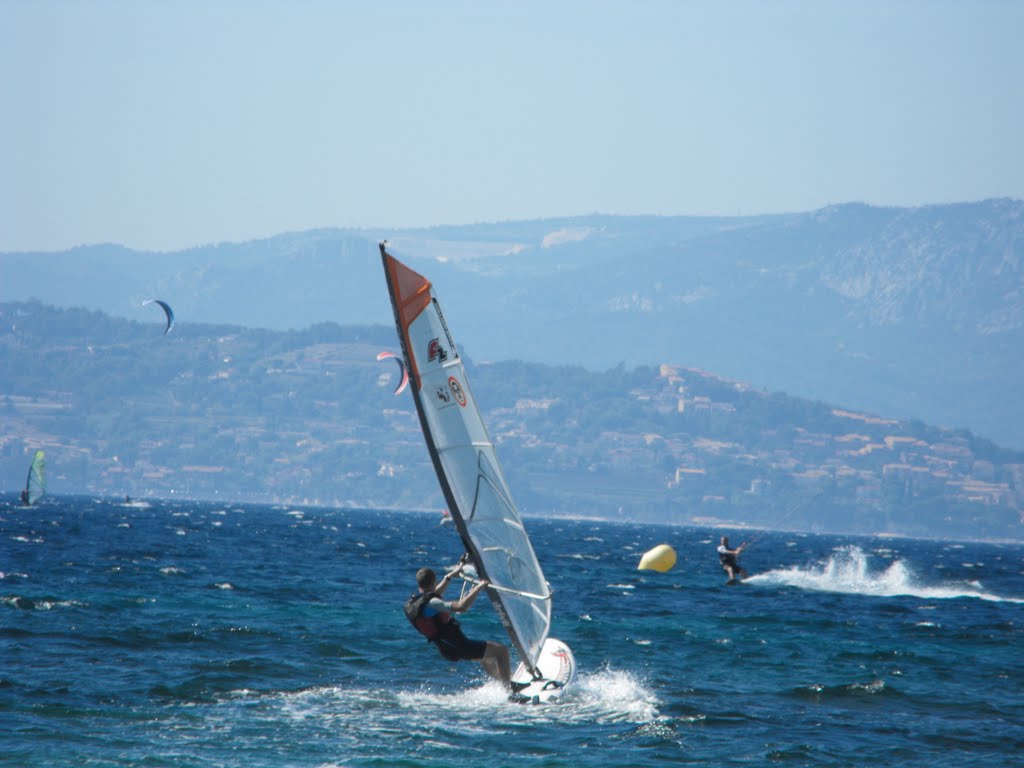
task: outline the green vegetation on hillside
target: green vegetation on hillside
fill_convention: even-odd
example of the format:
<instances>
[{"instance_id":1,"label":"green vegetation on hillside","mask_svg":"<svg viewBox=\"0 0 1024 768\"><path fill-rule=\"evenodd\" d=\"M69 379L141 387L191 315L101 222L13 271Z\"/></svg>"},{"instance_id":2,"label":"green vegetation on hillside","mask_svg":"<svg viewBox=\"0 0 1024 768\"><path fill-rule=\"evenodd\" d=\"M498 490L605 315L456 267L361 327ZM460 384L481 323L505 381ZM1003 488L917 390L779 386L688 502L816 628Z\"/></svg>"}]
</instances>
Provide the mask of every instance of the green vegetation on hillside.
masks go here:
<instances>
[{"instance_id":1,"label":"green vegetation on hillside","mask_svg":"<svg viewBox=\"0 0 1024 768\"><path fill-rule=\"evenodd\" d=\"M36 303L0 303L0 464L5 489L19 488L31 450L47 449L51 492L300 502L374 507L443 508L410 395L392 396L396 367L374 359L381 349L398 350L393 328L319 325L300 331L278 332L180 323L165 337L158 322L145 324L116 320L97 312L57 309ZM470 379L518 502L526 514L569 514L681 523L723 521L798 529L982 538L1023 538L1024 456L963 432L897 421L762 391L679 366L616 368L601 372L512 361L478 364L466 358Z\"/></svg>"}]
</instances>

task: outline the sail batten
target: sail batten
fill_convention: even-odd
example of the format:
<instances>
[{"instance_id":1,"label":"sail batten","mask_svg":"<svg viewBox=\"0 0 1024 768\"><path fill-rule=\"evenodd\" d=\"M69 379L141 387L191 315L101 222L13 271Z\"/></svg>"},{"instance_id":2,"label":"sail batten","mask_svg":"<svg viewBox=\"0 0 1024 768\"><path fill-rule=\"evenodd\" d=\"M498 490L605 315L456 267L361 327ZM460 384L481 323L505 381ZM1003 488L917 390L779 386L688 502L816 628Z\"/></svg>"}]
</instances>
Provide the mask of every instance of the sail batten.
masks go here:
<instances>
[{"instance_id":1,"label":"sail batten","mask_svg":"<svg viewBox=\"0 0 1024 768\"><path fill-rule=\"evenodd\" d=\"M448 452L462 448L481 448L490 446L490 442L469 442L469 443L450 445L443 449L439 449L439 451Z\"/></svg>"},{"instance_id":2,"label":"sail batten","mask_svg":"<svg viewBox=\"0 0 1024 768\"><path fill-rule=\"evenodd\" d=\"M502 471L491 440L467 380L465 370L430 281L392 257L381 244L381 253L396 323L420 422L432 461L453 521L481 577L490 582L488 594L521 660L533 673L550 628L552 596Z\"/></svg>"}]
</instances>

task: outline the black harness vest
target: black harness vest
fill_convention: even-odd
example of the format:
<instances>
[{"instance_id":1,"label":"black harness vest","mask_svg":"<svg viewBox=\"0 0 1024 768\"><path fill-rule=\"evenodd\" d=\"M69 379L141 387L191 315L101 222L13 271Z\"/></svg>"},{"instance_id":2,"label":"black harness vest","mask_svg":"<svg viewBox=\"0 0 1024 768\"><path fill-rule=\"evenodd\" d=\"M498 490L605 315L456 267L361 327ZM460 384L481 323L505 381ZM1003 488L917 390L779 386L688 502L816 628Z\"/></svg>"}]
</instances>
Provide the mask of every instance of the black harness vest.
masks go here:
<instances>
[{"instance_id":1,"label":"black harness vest","mask_svg":"<svg viewBox=\"0 0 1024 768\"><path fill-rule=\"evenodd\" d=\"M439 594L435 592L424 593L420 592L411 596L404 604L404 611L407 618L416 630L425 636L427 640L433 642L455 631L459 625L457 621L446 612L434 617L423 616L423 612L430 600L436 597L440 598Z\"/></svg>"}]
</instances>

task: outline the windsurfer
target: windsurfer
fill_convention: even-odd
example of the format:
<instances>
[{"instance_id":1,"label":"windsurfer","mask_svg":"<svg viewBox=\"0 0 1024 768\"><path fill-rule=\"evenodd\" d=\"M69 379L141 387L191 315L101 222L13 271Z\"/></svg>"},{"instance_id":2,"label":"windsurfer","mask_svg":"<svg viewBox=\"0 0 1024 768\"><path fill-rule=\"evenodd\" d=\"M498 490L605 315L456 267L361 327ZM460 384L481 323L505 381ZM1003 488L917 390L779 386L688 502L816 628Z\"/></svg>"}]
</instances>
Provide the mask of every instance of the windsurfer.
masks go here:
<instances>
[{"instance_id":1,"label":"windsurfer","mask_svg":"<svg viewBox=\"0 0 1024 768\"><path fill-rule=\"evenodd\" d=\"M746 546L745 542L740 545L735 549L730 549L729 544L728 537L722 536L717 550L722 567L728 575L728 580L733 581L738 578L746 578L747 574L745 570L738 564L738 558L740 554Z\"/></svg>"},{"instance_id":2,"label":"windsurfer","mask_svg":"<svg viewBox=\"0 0 1024 768\"><path fill-rule=\"evenodd\" d=\"M21 504L26 506L30 505L29 493L27 489L23 489L20 496Z\"/></svg>"},{"instance_id":3,"label":"windsurfer","mask_svg":"<svg viewBox=\"0 0 1024 768\"><path fill-rule=\"evenodd\" d=\"M419 592L411 597L405 604L405 613L414 627L436 645L442 656L450 661L467 660L479 661L487 673L509 688L511 673L509 652L505 646L491 641L472 640L465 636L452 614L463 613L469 609L479 594L490 583L485 580L478 581L462 598L450 601L443 600L443 594L453 578L462 572L461 564L437 581L435 572L430 568L422 568L415 574Z\"/></svg>"}]
</instances>

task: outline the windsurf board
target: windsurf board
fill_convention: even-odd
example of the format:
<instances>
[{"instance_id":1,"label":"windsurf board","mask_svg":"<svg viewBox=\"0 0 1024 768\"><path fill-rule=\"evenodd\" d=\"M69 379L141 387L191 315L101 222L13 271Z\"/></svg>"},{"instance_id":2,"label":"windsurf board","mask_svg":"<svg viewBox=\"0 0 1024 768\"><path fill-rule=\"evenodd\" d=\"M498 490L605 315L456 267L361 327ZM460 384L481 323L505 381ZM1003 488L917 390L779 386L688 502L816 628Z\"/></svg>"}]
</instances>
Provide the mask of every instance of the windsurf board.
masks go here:
<instances>
[{"instance_id":1,"label":"windsurf board","mask_svg":"<svg viewBox=\"0 0 1024 768\"><path fill-rule=\"evenodd\" d=\"M539 678L534 679L524 664L520 663L511 678L515 691L509 699L518 703L527 703L538 704L555 702L563 696L567 688L576 680L576 662L571 649L563 642L554 638L546 638L537 662L537 668L540 674Z\"/></svg>"}]
</instances>

